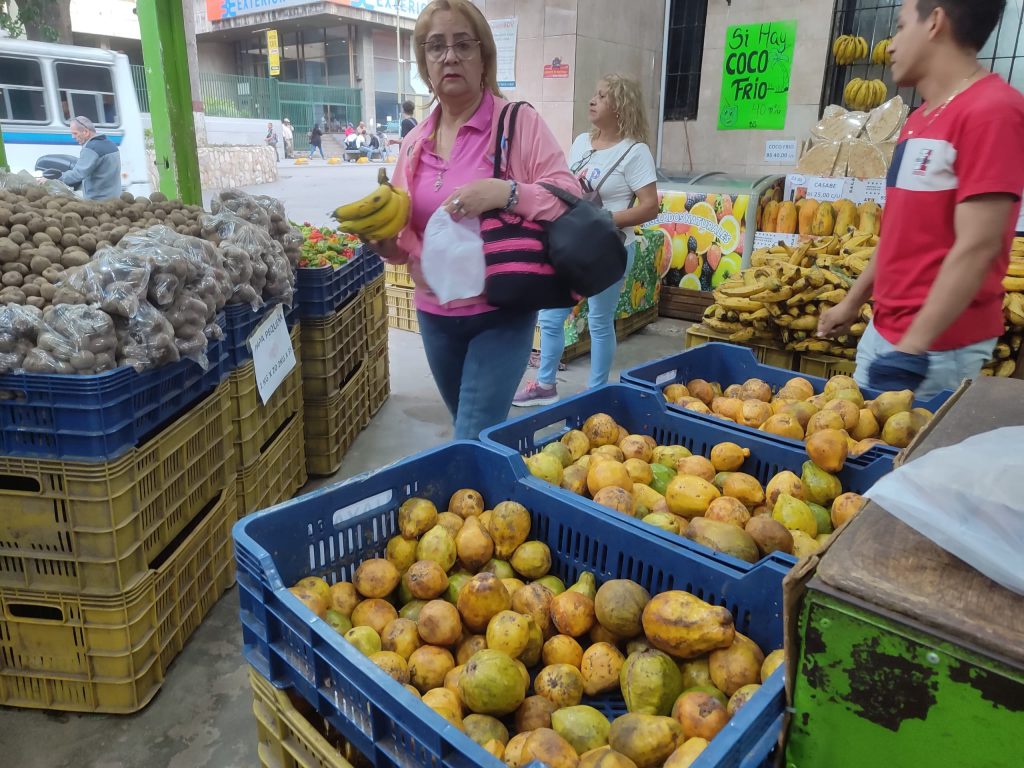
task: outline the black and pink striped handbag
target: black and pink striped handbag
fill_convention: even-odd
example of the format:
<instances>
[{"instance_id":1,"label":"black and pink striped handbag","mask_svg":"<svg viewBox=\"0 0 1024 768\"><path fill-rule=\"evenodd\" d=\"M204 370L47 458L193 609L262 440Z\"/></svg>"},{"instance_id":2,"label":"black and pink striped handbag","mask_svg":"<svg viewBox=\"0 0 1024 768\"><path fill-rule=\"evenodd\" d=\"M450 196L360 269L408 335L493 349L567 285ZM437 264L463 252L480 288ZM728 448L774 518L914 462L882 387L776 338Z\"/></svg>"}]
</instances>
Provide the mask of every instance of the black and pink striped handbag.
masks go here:
<instances>
[{"instance_id":1,"label":"black and pink striped handbag","mask_svg":"<svg viewBox=\"0 0 1024 768\"><path fill-rule=\"evenodd\" d=\"M557 274L548 255L548 237L546 228L541 224L509 211L497 209L480 214L480 227L485 264L485 293L488 303L497 307L526 310L574 306L582 297L574 294ZM502 167L502 150L510 145L514 135L517 113L526 102L517 102L505 106L501 112L495 145L494 178L504 178Z\"/></svg>"}]
</instances>

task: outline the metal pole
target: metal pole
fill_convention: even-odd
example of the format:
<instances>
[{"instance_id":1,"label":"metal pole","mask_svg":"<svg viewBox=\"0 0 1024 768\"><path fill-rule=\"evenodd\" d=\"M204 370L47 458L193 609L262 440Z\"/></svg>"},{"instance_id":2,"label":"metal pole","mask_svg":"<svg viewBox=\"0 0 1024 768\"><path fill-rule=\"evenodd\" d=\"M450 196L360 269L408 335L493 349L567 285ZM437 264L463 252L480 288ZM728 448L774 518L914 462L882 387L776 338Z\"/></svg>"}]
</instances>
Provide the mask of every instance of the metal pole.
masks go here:
<instances>
[{"instance_id":1,"label":"metal pole","mask_svg":"<svg viewBox=\"0 0 1024 768\"><path fill-rule=\"evenodd\" d=\"M398 115L399 123L401 120L401 107L403 100L402 73L402 60L401 29L400 24L401 20L400 13L400 2L396 2L395 6L396 10L396 64L398 106Z\"/></svg>"},{"instance_id":2,"label":"metal pole","mask_svg":"<svg viewBox=\"0 0 1024 768\"><path fill-rule=\"evenodd\" d=\"M195 128L192 112L192 97L182 4L179 0L137 0L137 13L140 27L147 85L149 91L156 165L159 181L159 190L170 198L189 204L202 204L202 195Z\"/></svg>"},{"instance_id":3,"label":"metal pole","mask_svg":"<svg viewBox=\"0 0 1024 768\"><path fill-rule=\"evenodd\" d=\"M658 169L662 166L664 132L667 74L669 34L671 10L671 0L665 0L665 9L661 71L661 81L659 107L657 118L657 135L656 162Z\"/></svg>"}]
</instances>

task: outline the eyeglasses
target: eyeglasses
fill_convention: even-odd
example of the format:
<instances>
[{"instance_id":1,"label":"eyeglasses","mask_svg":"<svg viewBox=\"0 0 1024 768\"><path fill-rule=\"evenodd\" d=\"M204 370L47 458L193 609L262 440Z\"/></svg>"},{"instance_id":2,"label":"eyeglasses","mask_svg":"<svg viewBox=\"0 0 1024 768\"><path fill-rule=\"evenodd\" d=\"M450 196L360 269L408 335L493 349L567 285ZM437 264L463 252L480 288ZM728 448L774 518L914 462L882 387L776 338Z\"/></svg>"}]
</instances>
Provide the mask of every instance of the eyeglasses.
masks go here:
<instances>
[{"instance_id":1,"label":"eyeglasses","mask_svg":"<svg viewBox=\"0 0 1024 768\"><path fill-rule=\"evenodd\" d=\"M470 60L477 55L480 44L479 40L465 39L450 45L438 40L429 41L421 44L428 59L436 62L444 59L449 49L453 51L457 59L463 61Z\"/></svg>"},{"instance_id":2,"label":"eyeglasses","mask_svg":"<svg viewBox=\"0 0 1024 768\"><path fill-rule=\"evenodd\" d=\"M589 164L589 162L597 150L592 149L586 154L569 169L573 175L577 175L581 170Z\"/></svg>"}]
</instances>

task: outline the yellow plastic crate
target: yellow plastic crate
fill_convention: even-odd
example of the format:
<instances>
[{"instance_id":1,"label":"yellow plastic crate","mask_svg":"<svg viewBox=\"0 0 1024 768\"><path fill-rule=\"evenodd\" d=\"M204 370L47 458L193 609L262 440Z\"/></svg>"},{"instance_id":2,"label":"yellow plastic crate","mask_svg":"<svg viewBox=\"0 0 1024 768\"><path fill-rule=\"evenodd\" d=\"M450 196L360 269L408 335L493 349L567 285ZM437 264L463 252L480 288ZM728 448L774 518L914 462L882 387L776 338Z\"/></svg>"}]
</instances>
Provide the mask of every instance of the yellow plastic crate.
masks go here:
<instances>
[{"instance_id":1,"label":"yellow plastic crate","mask_svg":"<svg viewBox=\"0 0 1024 768\"><path fill-rule=\"evenodd\" d=\"M790 370L798 371L799 355L795 352L778 347L762 344L745 343L741 345L752 349L758 361L769 366ZM696 325L688 328L685 343L685 348L690 349L709 342L737 343L728 341L728 334L722 333L702 325Z\"/></svg>"},{"instance_id":2,"label":"yellow plastic crate","mask_svg":"<svg viewBox=\"0 0 1024 768\"><path fill-rule=\"evenodd\" d=\"M269 442L254 463L239 472L238 492L239 498L238 509L239 517L264 509L291 498L305 485L307 479L305 452L303 440L303 410L300 406L298 411L289 416Z\"/></svg>"},{"instance_id":3,"label":"yellow plastic crate","mask_svg":"<svg viewBox=\"0 0 1024 768\"><path fill-rule=\"evenodd\" d=\"M384 282L382 278L377 278L364 289L364 300L363 304L365 316L366 336L366 350L371 351L387 341L388 325L388 309Z\"/></svg>"},{"instance_id":4,"label":"yellow plastic crate","mask_svg":"<svg viewBox=\"0 0 1024 768\"><path fill-rule=\"evenodd\" d=\"M852 376L856 367L855 361L827 355L816 355L805 353L801 355L799 369L801 373L827 379L837 375L843 375Z\"/></svg>"},{"instance_id":5,"label":"yellow plastic crate","mask_svg":"<svg viewBox=\"0 0 1024 768\"><path fill-rule=\"evenodd\" d=\"M326 476L334 474L339 468L344 457L360 433L369 423L370 417L367 379L371 372L370 360L364 362L337 394L325 400L306 400L304 407L305 426L304 431L306 466L308 474L315 476Z\"/></svg>"},{"instance_id":6,"label":"yellow plastic crate","mask_svg":"<svg viewBox=\"0 0 1024 768\"><path fill-rule=\"evenodd\" d=\"M0 705L65 711L128 714L144 707L160 689L170 665L224 591L235 582L231 529L237 518L235 481L232 477L223 490L172 544L161 563L128 592L110 598L0 588Z\"/></svg>"},{"instance_id":7,"label":"yellow plastic crate","mask_svg":"<svg viewBox=\"0 0 1024 768\"><path fill-rule=\"evenodd\" d=\"M125 592L146 575L154 559L229 482L237 470L230 413L229 385L227 381L169 426L121 458L108 463L85 463L0 456L0 587L107 595Z\"/></svg>"},{"instance_id":8,"label":"yellow plastic crate","mask_svg":"<svg viewBox=\"0 0 1024 768\"><path fill-rule=\"evenodd\" d=\"M231 410L235 433L235 446L240 468L249 468L260 456L264 449L286 420L301 409L303 396L302 355L300 336L300 325L296 324L289 332L296 358L296 366L282 382L266 404L262 404L257 387L254 365L251 360L230 374Z\"/></svg>"},{"instance_id":9,"label":"yellow plastic crate","mask_svg":"<svg viewBox=\"0 0 1024 768\"><path fill-rule=\"evenodd\" d=\"M414 288L414 283L406 265L393 265L385 262L385 271L384 275L386 284L406 288Z\"/></svg>"},{"instance_id":10,"label":"yellow plastic crate","mask_svg":"<svg viewBox=\"0 0 1024 768\"><path fill-rule=\"evenodd\" d=\"M363 358L367 349L366 295L365 288L331 316L321 319L305 319L301 321L302 394L304 398L327 398L337 393L343 382L347 380Z\"/></svg>"},{"instance_id":11,"label":"yellow plastic crate","mask_svg":"<svg viewBox=\"0 0 1024 768\"><path fill-rule=\"evenodd\" d=\"M351 749L306 702L297 696L291 697L288 692L277 689L250 667L250 682L253 693L253 713L256 720L259 764L264 768L353 768L352 764L338 750ZM335 739L336 745L332 744L328 737Z\"/></svg>"},{"instance_id":12,"label":"yellow plastic crate","mask_svg":"<svg viewBox=\"0 0 1024 768\"><path fill-rule=\"evenodd\" d=\"M388 314L388 325L392 328L419 333L419 329L412 289L390 286L386 286Z\"/></svg>"},{"instance_id":13,"label":"yellow plastic crate","mask_svg":"<svg viewBox=\"0 0 1024 768\"><path fill-rule=\"evenodd\" d=\"M366 377L368 409L370 419L377 414L390 395L390 382L389 351L386 337L376 349L372 350L367 360L368 369Z\"/></svg>"}]
</instances>

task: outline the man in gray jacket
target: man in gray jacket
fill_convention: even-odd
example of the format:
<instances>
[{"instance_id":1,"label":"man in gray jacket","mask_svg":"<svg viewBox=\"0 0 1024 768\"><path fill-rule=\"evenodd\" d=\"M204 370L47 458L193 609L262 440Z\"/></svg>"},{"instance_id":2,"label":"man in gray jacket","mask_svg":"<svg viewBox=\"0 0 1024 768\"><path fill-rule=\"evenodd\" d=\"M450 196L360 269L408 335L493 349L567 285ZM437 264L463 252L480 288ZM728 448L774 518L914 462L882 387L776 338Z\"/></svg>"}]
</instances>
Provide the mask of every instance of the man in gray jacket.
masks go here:
<instances>
[{"instance_id":1,"label":"man in gray jacket","mask_svg":"<svg viewBox=\"0 0 1024 768\"><path fill-rule=\"evenodd\" d=\"M94 124L88 117L77 116L71 120L70 127L73 137L82 147L79 159L75 166L61 175L60 180L69 186L81 182L83 186L83 197L92 200L104 200L120 196L122 192L120 155L117 146L105 136L98 135Z\"/></svg>"}]
</instances>

